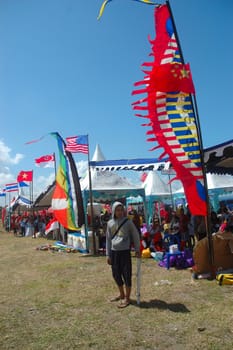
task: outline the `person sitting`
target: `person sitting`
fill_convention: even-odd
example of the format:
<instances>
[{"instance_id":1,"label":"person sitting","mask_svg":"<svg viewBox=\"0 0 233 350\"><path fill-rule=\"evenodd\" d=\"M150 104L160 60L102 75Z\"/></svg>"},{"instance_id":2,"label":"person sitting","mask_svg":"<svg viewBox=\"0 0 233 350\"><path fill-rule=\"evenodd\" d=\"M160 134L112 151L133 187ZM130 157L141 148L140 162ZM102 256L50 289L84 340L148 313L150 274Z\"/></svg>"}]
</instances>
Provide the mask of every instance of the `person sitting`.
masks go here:
<instances>
[{"instance_id":1,"label":"person sitting","mask_svg":"<svg viewBox=\"0 0 233 350\"><path fill-rule=\"evenodd\" d=\"M165 250L163 248L163 243L162 236L161 232L157 232L153 237L150 242L150 247L149 247L151 252L161 251Z\"/></svg>"},{"instance_id":2,"label":"person sitting","mask_svg":"<svg viewBox=\"0 0 233 350\"><path fill-rule=\"evenodd\" d=\"M159 222L159 219L155 217L149 230L150 238L150 250L154 252L155 251L159 251L163 250L162 237L161 230L161 226Z\"/></svg>"},{"instance_id":3,"label":"person sitting","mask_svg":"<svg viewBox=\"0 0 233 350\"><path fill-rule=\"evenodd\" d=\"M174 244L178 244L179 250L180 248L180 243L181 239L180 234L180 228L179 217L177 216L175 211L172 211L172 218L170 223L168 224L165 224L164 227L166 226L166 230L164 230L164 237L165 249L167 250L169 249L169 245Z\"/></svg>"}]
</instances>

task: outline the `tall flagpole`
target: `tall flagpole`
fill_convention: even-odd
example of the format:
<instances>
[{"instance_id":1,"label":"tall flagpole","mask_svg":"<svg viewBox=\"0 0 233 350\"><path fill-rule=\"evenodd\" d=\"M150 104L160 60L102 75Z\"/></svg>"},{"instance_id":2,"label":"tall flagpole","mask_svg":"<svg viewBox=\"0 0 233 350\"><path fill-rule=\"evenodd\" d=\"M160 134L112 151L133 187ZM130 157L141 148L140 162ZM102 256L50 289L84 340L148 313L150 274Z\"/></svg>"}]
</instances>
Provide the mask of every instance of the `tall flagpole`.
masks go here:
<instances>
[{"instance_id":1,"label":"tall flagpole","mask_svg":"<svg viewBox=\"0 0 233 350\"><path fill-rule=\"evenodd\" d=\"M211 227L210 222L210 206L208 192L207 178L205 169L204 160L204 154L202 138L200 124L199 116L196 98L194 94L194 97L190 94L191 101L192 105L196 118L197 128L196 126L197 131L197 135L199 143L200 151L201 165L203 176L204 182L204 186L206 201L207 211L207 215L205 218L205 224L207 233L209 249L209 257L210 263L213 267L214 261L214 255L213 248L212 235L210 227ZM185 63L177 31L174 19L170 5L169 0L166 1L166 2L168 9L170 13L174 31L177 42L177 44L179 48L181 60L183 64Z\"/></svg>"},{"instance_id":2,"label":"tall flagpole","mask_svg":"<svg viewBox=\"0 0 233 350\"><path fill-rule=\"evenodd\" d=\"M29 192L30 190L29 197L31 203L29 209L30 207L30 212L33 216L34 215L34 211L33 200L33 169L32 172L32 181L30 183Z\"/></svg>"},{"instance_id":3,"label":"tall flagpole","mask_svg":"<svg viewBox=\"0 0 233 350\"><path fill-rule=\"evenodd\" d=\"M8 195L8 232L10 232L11 224L11 211L10 207L11 197L10 193L12 192L9 192Z\"/></svg>"},{"instance_id":4,"label":"tall flagpole","mask_svg":"<svg viewBox=\"0 0 233 350\"><path fill-rule=\"evenodd\" d=\"M56 159L55 152L53 153L54 163L54 167L55 179L56 181Z\"/></svg>"},{"instance_id":5,"label":"tall flagpole","mask_svg":"<svg viewBox=\"0 0 233 350\"><path fill-rule=\"evenodd\" d=\"M87 134L88 146L88 166L89 184L89 196L91 220L92 237L93 241L93 253L96 254L96 248L95 235L94 222L94 218L93 201L92 184L91 174L90 161L89 143L88 135Z\"/></svg>"},{"instance_id":6,"label":"tall flagpole","mask_svg":"<svg viewBox=\"0 0 233 350\"><path fill-rule=\"evenodd\" d=\"M33 192L33 176L32 176L32 180L31 185L32 189L31 187L31 201L33 205L33 195L34 197ZM33 169L32 171L32 175L33 175Z\"/></svg>"}]
</instances>

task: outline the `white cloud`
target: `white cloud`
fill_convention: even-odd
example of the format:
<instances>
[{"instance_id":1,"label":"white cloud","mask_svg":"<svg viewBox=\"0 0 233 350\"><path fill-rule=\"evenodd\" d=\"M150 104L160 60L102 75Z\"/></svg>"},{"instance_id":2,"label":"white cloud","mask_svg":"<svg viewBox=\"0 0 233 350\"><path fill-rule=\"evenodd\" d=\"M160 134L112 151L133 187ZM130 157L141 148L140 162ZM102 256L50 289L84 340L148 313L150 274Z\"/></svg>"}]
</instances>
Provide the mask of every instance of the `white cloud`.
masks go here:
<instances>
[{"instance_id":1,"label":"white cloud","mask_svg":"<svg viewBox=\"0 0 233 350\"><path fill-rule=\"evenodd\" d=\"M7 165L14 165L19 164L20 160L24 158L24 155L19 153L15 154L12 158L11 154L11 149L7 146L5 144L1 139L0 141L0 187L4 186L6 183L10 182L15 181L15 178L13 174L11 174L10 169Z\"/></svg>"},{"instance_id":2,"label":"white cloud","mask_svg":"<svg viewBox=\"0 0 233 350\"><path fill-rule=\"evenodd\" d=\"M7 146L6 146L2 140L0 140L0 166L3 164L18 164L23 157L24 159L24 155L19 153L15 153L17 154L13 157L10 156L11 149Z\"/></svg>"},{"instance_id":3,"label":"white cloud","mask_svg":"<svg viewBox=\"0 0 233 350\"><path fill-rule=\"evenodd\" d=\"M76 163L76 166L78 170L78 173L79 177L84 178L86 176L88 169L88 162L86 161L82 161L84 160L81 161Z\"/></svg>"}]
</instances>

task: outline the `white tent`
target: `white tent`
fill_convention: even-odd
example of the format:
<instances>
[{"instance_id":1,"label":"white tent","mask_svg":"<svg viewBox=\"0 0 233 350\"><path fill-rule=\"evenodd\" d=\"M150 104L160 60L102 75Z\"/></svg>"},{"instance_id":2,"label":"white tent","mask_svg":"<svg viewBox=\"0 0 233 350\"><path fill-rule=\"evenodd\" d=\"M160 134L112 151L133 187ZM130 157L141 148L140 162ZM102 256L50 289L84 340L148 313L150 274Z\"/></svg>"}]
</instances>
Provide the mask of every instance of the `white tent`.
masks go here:
<instances>
[{"instance_id":1,"label":"white tent","mask_svg":"<svg viewBox=\"0 0 233 350\"><path fill-rule=\"evenodd\" d=\"M228 175L218 174L207 173L206 175L207 179L207 186L209 191L214 190L220 190L218 189L229 190L229 191L233 190L233 177L232 175ZM174 194L179 194L184 193L183 187L181 187L181 188L174 192Z\"/></svg>"},{"instance_id":2,"label":"white tent","mask_svg":"<svg viewBox=\"0 0 233 350\"><path fill-rule=\"evenodd\" d=\"M160 203L168 204L169 205L173 205L173 198L170 186L169 184L164 182L156 170L152 170L154 171L149 171L145 181L143 183L143 187L145 190L146 202L147 212L149 216L148 221L149 222L151 222L155 209L155 202Z\"/></svg>"},{"instance_id":3,"label":"white tent","mask_svg":"<svg viewBox=\"0 0 233 350\"><path fill-rule=\"evenodd\" d=\"M229 199L232 195L233 187L233 176L231 175L215 174L211 173L207 173L206 175L207 179L207 183L209 198L212 206L215 211L218 210L219 206L219 201L223 200L227 200L226 199L223 195L228 195ZM181 188L173 193L175 199L178 198L183 198L185 197L183 187L181 187Z\"/></svg>"},{"instance_id":4,"label":"white tent","mask_svg":"<svg viewBox=\"0 0 233 350\"><path fill-rule=\"evenodd\" d=\"M214 189L218 189L222 188L227 189L225 188L233 189L233 176L231 175L221 175L209 173L207 173L207 181L208 189L210 190Z\"/></svg>"},{"instance_id":5,"label":"white tent","mask_svg":"<svg viewBox=\"0 0 233 350\"><path fill-rule=\"evenodd\" d=\"M129 182L126 178L120 176L114 172L106 170L104 171L98 171L95 169L91 168L91 181L92 195L95 200L104 201L113 201L120 198L125 198L131 196L140 196L144 197L145 193L143 188L139 185L134 185ZM80 180L81 189L84 194L85 201L87 201L89 194L90 183L89 178L89 173L87 173L85 177ZM101 150L99 145L97 145L92 159L93 161L97 161L106 160Z\"/></svg>"},{"instance_id":6,"label":"white tent","mask_svg":"<svg viewBox=\"0 0 233 350\"><path fill-rule=\"evenodd\" d=\"M108 171L98 171L92 168L91 169L91 176L92 194L94 199L101 201L113 201L117 199L124 198L131 196L140 196L145 197L145 192L141 185L134 185L129 182L126 178L120 176L114 172ZM55 182L49 186L47 190L39 195L35 201L33 205L37 208L48 207L51 205L51 201L52 195L54 190ZM89 194L89 173L88 170L86 176L80 180L80 184L83 195L85 202L89 201L88 200ZM102 151L99 145L97 144L92 160L99 161L106 159L105 158Z\"/></svg>"},{"instance_id":7,"label":"white tent","mask_svg":"<svg viewBox=\"0 0 233 350\"><path fill-rule=\"evenodd\" d=\"M232 193L233 189L233 176L231 175L227 175L207 173L208 192L209 194L210 201L215 211L219 210L219 202L225 200L226 202L227 198L223 199L222 195L225 194Z\"/></svg>"},{"instance_id":8,"label":"white tent","mask_svg":"<svg viewBox=\"0 0 233 350\"><path fill-rule=\"evenodd\" d=\"M108 171L97 171L96 169L90 168L91 174L91 182L92 190L106 190L113 189L115 190L120 188L123 189L123 188L127 189L132 187L132 186L127 180L112 172ZM105 160L105 156L104 156L99 144L97 144L92 159L92 161L100 161ZM80 181L81 190L84 191L89 190L90 183L89 178L89 173L87 173L85 177L82 179Z\"/></svg>"},{"instance_id":9,"label":"white tent","mask_svg":"<svg viewBox=\"0 0 233 350\"><path fill-rule=\"evenodd\" d=\"M116 190L118 189L141 188L141 186L132 185L126 178L121 177L118 175L112 172L108 171L92 171L91 174L92 189L95 190L99 190L112 189ZM89 178L88 174L85 178L80 180L80 183L82 191L85 190L89 190Z\"/></svg>"},{"instance_id":10,"label":"white tent","mask_svg":"<svg viewBox=\"0 0 233 350\"><path fill-rule=\"evenodd\" d=\"M143 182L143 186L145 190L145 195L148 196L170 196L171 194L170 188L169 185L164 182L158 174L158 172L156 171L149 171L145 181Z\"/></svg>"},{"instance_id":11,"label":"white tent","mask_svg":"<svg viewBox=\"0 0 233 350\"><path fill-rule=\"evenodd\" d=\"M96 148L94 154L92 158L92 161L104 161L106 160L98 143L96 146Z\"/></svg>"}]
</instances>

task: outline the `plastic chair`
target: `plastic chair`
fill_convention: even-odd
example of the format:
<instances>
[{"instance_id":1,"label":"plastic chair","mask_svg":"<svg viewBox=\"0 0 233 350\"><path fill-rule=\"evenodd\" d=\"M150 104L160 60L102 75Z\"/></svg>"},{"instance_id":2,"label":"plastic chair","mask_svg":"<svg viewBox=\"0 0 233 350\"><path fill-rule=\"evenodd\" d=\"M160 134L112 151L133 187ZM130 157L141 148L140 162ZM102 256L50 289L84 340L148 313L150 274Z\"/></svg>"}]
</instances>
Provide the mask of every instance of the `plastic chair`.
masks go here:
<instances>
[{"instance_id":1,"label":"plastic chair","mask_svg":"<svg viewBox=\"0 0 233 350\"><path fill-rule=\"evenodd\" d=\"M182 256L183 253L181 251L178 251L174 252L167 252L165 253L166 261L166 267L169 271L170 267L170 258L176 256L174 257L181 256Z\"/></svg>"},{"instance_id":2,"label":"plastic chair","mask_svg":"<svg viewBox=\"0 0 233 350\"><path fill-rule=\"evenodd\" d=\"M181 240L178 234L174 234L174 235L167 233L165 235L164 233L163 244L164 242L164 247L166 251L169 251L169 246L176 244L178 245L178 249L180 250L181 246Z\"/></svg>"}]
</instances>

